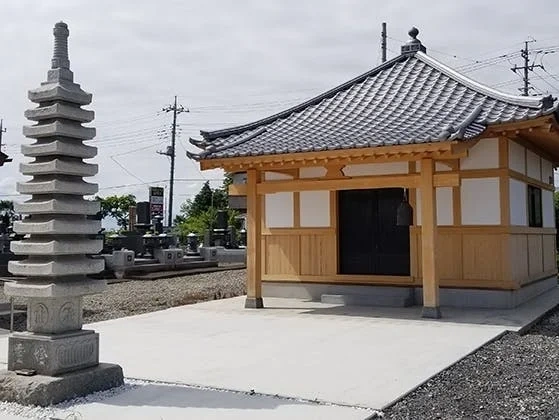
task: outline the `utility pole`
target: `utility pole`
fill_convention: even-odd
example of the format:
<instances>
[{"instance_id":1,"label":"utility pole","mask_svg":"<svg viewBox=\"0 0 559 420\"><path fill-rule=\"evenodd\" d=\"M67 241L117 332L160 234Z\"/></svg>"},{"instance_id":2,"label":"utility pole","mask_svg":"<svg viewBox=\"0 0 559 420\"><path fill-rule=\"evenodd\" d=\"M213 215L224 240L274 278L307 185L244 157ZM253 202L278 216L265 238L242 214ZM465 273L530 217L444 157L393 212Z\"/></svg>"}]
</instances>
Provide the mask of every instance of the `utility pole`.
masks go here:
<instances>
[{"instance_id":1,"label":"utility pole","mask_svg":"<svg viewBox=\"0 0 559 420\"><path fill-rule=\"evenodd\" d=\"M177 114L184 112L189 112L189 109L185 109L182 105L177 106L177 96L174 97L174 104L166 107L161 110L167 112L173 112L173 119L171 137L171 146L168 146L166 152L157 152L157 153L171 157L170 174L169 203L168 204L168 226L171 227L173 221L172 217L173 213L173 200L174 180L175 158L176 154L175 152L176 136Z\"/></svg>"},{"instance_id":2,"label":"utility pole","mask_svg":"<svg viewBox=\"0 0 559 420\"><path fill-rule=\"evenodd\" d=\"M3 133L7 131L6 128L3 128L3 119L0 119L0 148L1 150L2 142L2 137Z\"/></svg>"},{"instance_id":3,"label":"utility pole","mask_svg":"<svg viewBox=\"0 0 559 420\"><path fill-rule=\"evenodd\" d=\"M386 62L387 56L386 58L387 44L386 40L387 40L386 22L382 22L381 41L382 61L383 63Z\"/></svg>"},{"instance_id":4,"label":"utility pole","mask_svg":"<svg viewBox=\"0 0 559 420\"><path fill-rule=\"evenodd\" d=\"M523 88L519 88L520 91L522 91L522 96L528 96L530 87L529 76L529 71L533 71L534 69L539 67L543 69L542 65L529 64L529 54L530 54L528 46L529 42L536 42L533 39L525 41L525 48L521 50L521 56L524 60L524 66L519 67L515 64L516 65L510 69L517 74L517 71L522 70L523 72Z\"/></svg>"}]
</instances>

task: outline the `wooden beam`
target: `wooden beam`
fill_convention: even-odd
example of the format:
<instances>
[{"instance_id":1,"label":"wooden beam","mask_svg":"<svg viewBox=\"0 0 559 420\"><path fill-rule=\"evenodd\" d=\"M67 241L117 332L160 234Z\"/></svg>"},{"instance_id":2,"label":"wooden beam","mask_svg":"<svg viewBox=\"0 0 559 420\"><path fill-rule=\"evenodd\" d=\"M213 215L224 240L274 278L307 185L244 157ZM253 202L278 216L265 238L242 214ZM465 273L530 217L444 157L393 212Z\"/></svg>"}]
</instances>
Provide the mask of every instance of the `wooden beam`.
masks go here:
<instances>
[{"instance_id":1,"label":"wooden beam","mask_svg":"<svg viewBox=\"0 0 559 420\"><path fill-rule=\"evenodd\" d=\"M329 190L330 191L354 189L397 188L416 188L419 186L420 176L415 174L396 174L390 175L351 177L340 179L308 179L272 181L268 181L261 183L257 186L257 194L268 194L280 192L287 192ZM460 185L460 177L458 173L441 173L434 175L434 183L435 187L452 187Z\"/></svg>"},{"instance_id":2,"label":"wooden beam","mask_svg":"<svg viewBox=\"0 0 559 420\"><path fill-rule=\"evenodd\" d=\"M434 161L431 159L422 159L420 176L421 178L420 186L421 190L421 218L422 225L421 229L422 255L423 309L422 317L440 318L439 297L439 275L436 256L437 248L437 228L436 205L436 190L434 182Z\"/></svg>"},{"instance_id":3,"label":"wooden beam","mask_svg":"<svg viewBox=\"0 0 559 420\"><path fill-rule=\"evenodd\" d=\"M247 185L245 184L230 184L228 188L228 192L229 196L246 196L247 194Z\"/></svg>"},{"instance_id":4,"label":"wooden beam","mask_svg":"<svg viewBox=\"0 0 559 420\"><path fill-rule=\"evenodd\" d=\"M262 243L261 239L262 221L262 197L257 194L257 186L261 176L261 173L254 169L247 170L247 273L247 297L245 303L246 308L263 308L262 293Z\"/></svg>"},{"instance_id":5,"label":"wooden beam","mask_svg":"<svg viewBox=\"0 0 559 420\"><path fill-rule=\"evenodd\" d=\"M267 170L271 170L275 168L284 169L306 166L323 166L335 163L343 163L347 164L353 162L365 163L374 162L386 162L416 160L436 154L438 159L454 159L466 156L467 152L466 147L459 144L468 142L449 141L431 143L373 147L354 149L332 150L328 151L292 153L272 155L252 156L228 158L204 159L199 162L202 170L218 168L223 168L230 172L256 167ZM457 150L458 154L454 154L453 147Z\"/></svg>"},{"instance_id":6,"label":"wooden beam","mask_svg":"<svg viewBox=\"0 0 559 420\"><path fill-rule=\"evenodd\" d=\"M506 226L510 225L510 193L508 169L509 167L509 140L505 137L499 137L499 167L505 171L507 171L499 176L500 200L501 225Z\"/></svg>"}]
</instances>

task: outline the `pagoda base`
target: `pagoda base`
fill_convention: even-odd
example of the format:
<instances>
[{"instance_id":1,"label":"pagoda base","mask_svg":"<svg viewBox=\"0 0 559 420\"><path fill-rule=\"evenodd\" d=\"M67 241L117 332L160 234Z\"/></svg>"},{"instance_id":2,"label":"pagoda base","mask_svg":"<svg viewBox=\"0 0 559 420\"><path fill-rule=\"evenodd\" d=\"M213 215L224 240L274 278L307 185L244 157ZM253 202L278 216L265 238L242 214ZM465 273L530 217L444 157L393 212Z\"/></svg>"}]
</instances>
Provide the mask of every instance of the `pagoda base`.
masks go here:
<instances>
[{"instance_id":1,"label":"pagoda base","mask_svg":"<svg viewBox=\"0 0 559 420\"><path fill-rule=\"evenodd\" d=\"M122 368L115 364L102 363L96 366L55 376L46 376L42 375L26 376L19 375L12 371L0 371L0 401L14 402L25 405L49 406L65 400L87 395L91 393L101 391L120 386L124 384Z\"/></svg>"},{"instance_id":2,"label":"pagoda base","mask_svg":"<svg viewBox=\"0 0 559 420\"><path fill-rule=\"evenodd\" d=\"M12 371L21 370L31 370L40 375L56 375L80 369L96 366L99 362L99 335L91 330L78 330L61 334L40 334L28 332L13 333L9 336L8 345L8 370Z\"/></svg>"}]
</instances>

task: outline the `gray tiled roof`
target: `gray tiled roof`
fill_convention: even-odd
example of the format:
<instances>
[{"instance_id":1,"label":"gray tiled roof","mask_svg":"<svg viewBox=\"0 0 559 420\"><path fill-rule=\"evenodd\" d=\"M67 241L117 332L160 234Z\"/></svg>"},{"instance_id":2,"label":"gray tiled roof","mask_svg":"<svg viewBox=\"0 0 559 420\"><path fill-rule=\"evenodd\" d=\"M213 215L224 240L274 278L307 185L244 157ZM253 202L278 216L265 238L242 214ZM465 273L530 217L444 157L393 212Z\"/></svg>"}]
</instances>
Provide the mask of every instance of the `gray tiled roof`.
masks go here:
<instances>
[{"instance_id":1,"label":"gray tiled roof","mask_svg":"<svg viewBox=\"0 0 559 420\"><path fill-rule=\"evenodd\" d=\"M204 150L198 154L188 154L193 159L205 159L278 154L434 142L458 139L469 139L482 133L490 125L531 119L554 112L558 109L552 97L525 97L509 95L482 85L456 72L443 64L421 52L402 55L342 85L304 103L272 116L246 125L212 132L202 131L203 140L191 139L191 143Z\"/></svg>"}]
</instances>

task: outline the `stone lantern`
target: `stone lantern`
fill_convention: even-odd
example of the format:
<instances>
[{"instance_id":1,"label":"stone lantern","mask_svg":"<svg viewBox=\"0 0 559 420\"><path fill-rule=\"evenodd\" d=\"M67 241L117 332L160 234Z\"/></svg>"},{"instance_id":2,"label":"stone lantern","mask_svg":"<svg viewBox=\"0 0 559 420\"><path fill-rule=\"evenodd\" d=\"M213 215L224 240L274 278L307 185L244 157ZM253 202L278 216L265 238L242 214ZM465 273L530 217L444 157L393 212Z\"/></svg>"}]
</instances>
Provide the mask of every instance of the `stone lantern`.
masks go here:
<instances>
[{"instance_id":1,"label":"stone lantern","mask_svg":"<svg viewBox=\"0 0 559 420\"><path fill-rule=\"evenodd\" d=\"M0 374L0 399L28 404L47 405L73 397L121 385L123 381L122 369L117 364L99 364L99 335L93 331L82 329L82 301L84 295L98 293L105 289L106 282L86 277L104 270L104 260L89 257L101 251L103 243L94 237L101 228L101 222L88 217L99 212L99 202L86 200L82 196L96 194L98 185L83 180L98 173L98 165L83 161L97 156L97 149L83 143L95 137L95 128L82 126L94 120L94 112L81 107L91 103L92 95L82 90L79 84L74 83L69 64L67 43L69 32L66 23L60 22L54 26L54 53L47 79L39 88L29 91L29 99L39 106L25 112L26 118L37 123L23 128L23 134L36 142L22 146L22 153L33 160L20 166L21 173L33 178L17 185L18 192L32 196L29 200L14 206L17 212L28 215L24 220L14 223L14 231L25 236L24 240L12 242L11 249L15 254L28 256L22 261L10 261L8 269L13 274L23 278L11 283L5 283L5 295L27 299L27 332L10 334L8 349L8 371Z\"/></svg>"}]
</instances>

